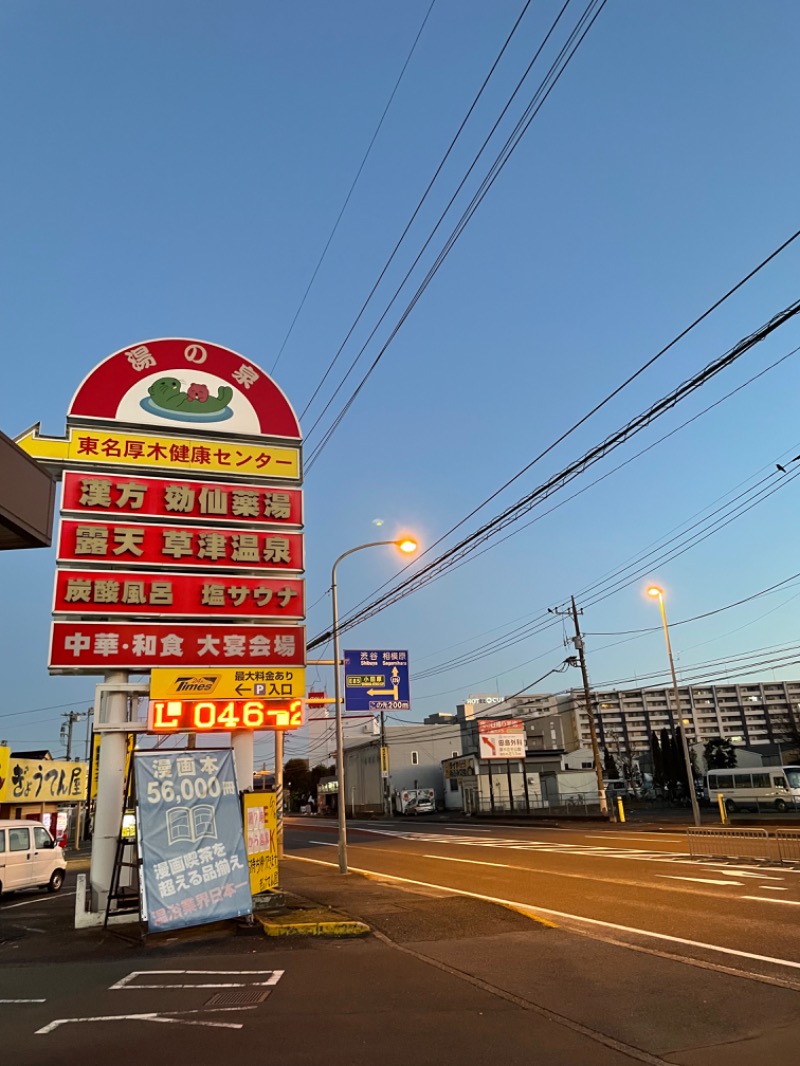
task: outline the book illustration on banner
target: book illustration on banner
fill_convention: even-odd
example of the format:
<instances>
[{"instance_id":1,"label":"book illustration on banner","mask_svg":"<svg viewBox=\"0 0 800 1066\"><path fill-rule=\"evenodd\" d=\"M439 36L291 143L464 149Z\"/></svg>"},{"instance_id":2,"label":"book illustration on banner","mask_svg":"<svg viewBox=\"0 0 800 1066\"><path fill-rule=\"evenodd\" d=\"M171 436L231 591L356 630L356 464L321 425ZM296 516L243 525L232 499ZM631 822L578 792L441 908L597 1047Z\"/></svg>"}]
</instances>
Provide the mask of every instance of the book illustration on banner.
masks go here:
<instances>
[{"instance_id":1,"label":"book illustration on banner","mask_svg":"<svg viewBox=\"0 0 800 1066\"><path fill-rule=\"evenodd\" d=\"M194 843L205 837L217 839L217 832L213 805L200 805L193 808L182 806L168 809L166 813L166 819L168 843L172 844L184 840Z\"/></svg>"},{"instance_id":2,"label":"book illustration on banner","mask_svg":"<svg viewBox=\"0 0 800 1066\"><path fill-rule=\"evenodd\" d=\"M187 384L176 377L168 376L159 377L147 387L147 395L140 400L141 408L152 414L173 420L197 423L220 422L233 417L233 411L229 405L234 393L233 388L210 375L204 374L205 381L193 381ZM216 396L210 390L216 386Z\"/></svg>"}]
</instances>

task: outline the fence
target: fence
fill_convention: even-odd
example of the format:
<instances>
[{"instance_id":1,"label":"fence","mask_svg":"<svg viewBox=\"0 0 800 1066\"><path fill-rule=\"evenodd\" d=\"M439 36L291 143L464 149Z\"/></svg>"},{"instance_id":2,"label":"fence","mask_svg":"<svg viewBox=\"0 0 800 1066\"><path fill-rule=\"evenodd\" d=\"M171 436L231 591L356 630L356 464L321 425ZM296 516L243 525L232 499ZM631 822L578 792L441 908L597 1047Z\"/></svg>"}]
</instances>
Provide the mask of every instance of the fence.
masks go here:
<instances>
[{"instance_id":1,"label":"fence","mask_svg":"<svg viewBox=\"0 0 800 1066\"><path fill-rule=\"evenodd\" d=\"M489 799L483 798L472 790L465 798L465 813L484 816L561 818L574 817L599 816L601 812L599 796L596 792L563 794L546 800L532 795L527 800L522 797L516 797L510 802L506 800L496 800L492 803Z\"/></svg>"},{"instance_id":2,"label":"fence","mask_svg":"<svg viewBox=\"0 0 800 1066\"><path fill-rule=\"evenodd\" d=\"M749 828L710 827L706 828L688 828L687 833L690 854L692 858L707 858L716 859L731 858L780 863L800 863L800 830L779 829L771 836L767 829Z\"/></svg>"}]
</instances>

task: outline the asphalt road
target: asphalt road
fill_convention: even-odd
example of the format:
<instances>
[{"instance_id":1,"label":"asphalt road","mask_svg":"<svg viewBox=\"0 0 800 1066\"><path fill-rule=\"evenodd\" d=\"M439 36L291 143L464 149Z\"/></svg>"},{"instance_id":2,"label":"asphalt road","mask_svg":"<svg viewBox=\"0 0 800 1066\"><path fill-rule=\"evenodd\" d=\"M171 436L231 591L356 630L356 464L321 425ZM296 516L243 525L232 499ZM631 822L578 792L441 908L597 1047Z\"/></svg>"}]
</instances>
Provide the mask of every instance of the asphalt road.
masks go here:
<instances>
[{"instance_id":1,"label":"asphalt road","mask_svg":"<svg viewBox=\"0 0 800 1066\"><path fill-rule=\"evenodd\" d=\"M739 970L770 975L800 988L800 870L740 862L699 862L689 858L684 830L641 825L559 828L449 824L398 819L348 824L349 865L354 869L392 876L425 885L451 888L530 907L568 927ZM336 825L320 819L292 819L287 824L287 854L336 863Z\"/></svg>"},{"instance_id":2,"label":"asphalt road","mask_svg":"<svg viewBox=\"0 0 800 1066\"><path fill-rule=\"evenodd\" d=\"M282 942L196 930L197 940L170 939L144 944L70 927L75 871L83 862L74 863L63 892L55 896L21 891L0 901L0 1009L5 1057L24 1066L64 1061L132 1066L147 1062L200 1066L245 1058L289 1066L432 1065L449 1058L543 1066L616 1066L642 1061L653 1066L750 1066L754 1062L792 1062L800 1035L800 987L795 908L800 899L793 871L691 863L684 850L683 831L650 826L555 829L412 822L350 824L351 865L376 872L376 878L343 878L336 870L336 827L322 819L294 819L288 823L285 880L297 893L367 919L375 932L365 940ZM475 895L535 906L555 923L533 922L508 909L489 905Z\"/></svg>"}]
</instances>

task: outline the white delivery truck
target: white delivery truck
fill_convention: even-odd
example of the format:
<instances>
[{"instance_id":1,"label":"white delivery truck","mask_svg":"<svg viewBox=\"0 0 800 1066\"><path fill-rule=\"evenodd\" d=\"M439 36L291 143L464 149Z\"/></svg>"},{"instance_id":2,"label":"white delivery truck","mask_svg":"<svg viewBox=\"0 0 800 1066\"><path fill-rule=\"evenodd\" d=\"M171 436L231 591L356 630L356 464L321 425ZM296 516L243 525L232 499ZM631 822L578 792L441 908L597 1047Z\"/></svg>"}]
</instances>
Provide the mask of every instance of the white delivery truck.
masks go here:
<instances>
[{"instance_id":1,"label":"white delivery truck","mask_svg":"<svg viewBox=\"0 0 800 1066\"><path fill-rule=\"evenodd\" d=\"M395 809L398 814L405 815L414 815L436 813L435 791L431 788L424 788L420 789L405 789L395 792Z\"/></svg>"}]
</instances>

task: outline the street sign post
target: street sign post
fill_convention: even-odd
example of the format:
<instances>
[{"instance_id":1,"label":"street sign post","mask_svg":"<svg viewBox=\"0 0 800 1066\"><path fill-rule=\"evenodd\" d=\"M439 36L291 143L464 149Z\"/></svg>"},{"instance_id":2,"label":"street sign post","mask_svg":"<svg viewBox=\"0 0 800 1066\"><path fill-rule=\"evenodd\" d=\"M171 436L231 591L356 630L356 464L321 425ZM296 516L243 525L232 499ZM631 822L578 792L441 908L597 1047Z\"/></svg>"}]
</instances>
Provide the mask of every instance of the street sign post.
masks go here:
<instances>
[{"instance_id":1,"label":"street sign post","mask_svg":"<svg viewBox=\"0 0 800 1066\"><path fill-rule=\"evenodd\" d=\"M344 650L345 703L346 712L370 712L410 710L409 666L407 651Z\"/></svg>"}]
</instances>

